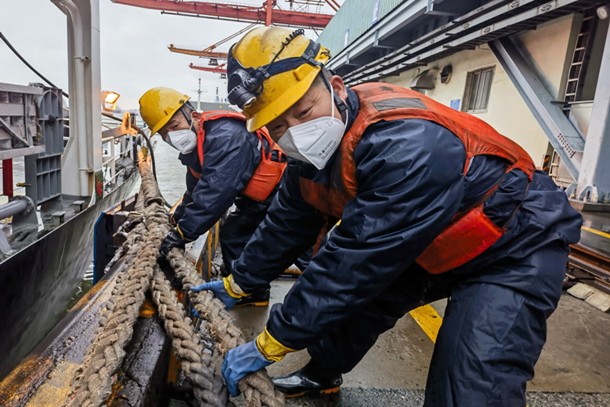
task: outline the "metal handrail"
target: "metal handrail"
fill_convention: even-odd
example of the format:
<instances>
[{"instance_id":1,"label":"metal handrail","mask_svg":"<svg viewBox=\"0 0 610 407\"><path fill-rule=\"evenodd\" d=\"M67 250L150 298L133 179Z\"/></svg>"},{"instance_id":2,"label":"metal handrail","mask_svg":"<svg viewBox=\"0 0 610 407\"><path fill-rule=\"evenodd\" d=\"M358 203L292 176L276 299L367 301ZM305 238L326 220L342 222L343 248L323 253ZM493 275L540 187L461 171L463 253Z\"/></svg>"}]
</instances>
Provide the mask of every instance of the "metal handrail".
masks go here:
<instances>
[{"instance_id":1,"label":"metal handrail","mask_svg":"<svg viewBox=\"0 0 610 407\"><path fill-rule=\"evenodd\" d=\"M137 132L137 129L132 127L132 121L131 116L127 113L121 118L117 117L110 113L102 112L102 116L106 117L121 123L120 126L113 128L106 126L109 129L102 132L102 146L109 144L107 159L102 161L102 172L104 176L103 186L106 187L110 185L115 185L118 178L127 172L123 169L116 171L116 161L123 158L131 158L135 164L136 151L134 151L134 145L139 143L132 143L130 139L125 138L130 137L136 138L140 137ZM117 144L120 150L117 155L116 151ZM108 178L108 171L110 174Z\"/></svg>"}]
</instances>

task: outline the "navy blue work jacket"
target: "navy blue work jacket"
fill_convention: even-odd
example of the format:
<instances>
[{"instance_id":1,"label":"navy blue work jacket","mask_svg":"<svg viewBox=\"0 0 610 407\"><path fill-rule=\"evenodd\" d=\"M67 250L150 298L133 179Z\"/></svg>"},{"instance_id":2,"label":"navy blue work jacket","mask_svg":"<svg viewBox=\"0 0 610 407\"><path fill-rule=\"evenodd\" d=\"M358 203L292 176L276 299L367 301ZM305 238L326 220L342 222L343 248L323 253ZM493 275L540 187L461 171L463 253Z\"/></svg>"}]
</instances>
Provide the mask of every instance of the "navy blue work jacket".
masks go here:
<instances>
[{"instance_id":1,"label":"navy blue work jacket","mask_svg":"<svg viewBox=\"0 0 610 407\"><path fill-rule=\"evenodd\" d=\"M198 180L187 169L186 176L187 191L184 195L181 207L176 211L180 213L178 225L187 238L194 239L204 233L216 223L231 206L235 202L237 206L246 205L249 209L243 212L260 211L266 211L271 198L262 204L242 196L241 192L249 181L261 160L260 143L258 138L247 131L242 121L224 118L205 123L206 133L204 144L204 158L203 169L199 162L197 149L188 154L180 154L179 159L185 165L202 174Z\"/></svg>"},{"instance_id":2,"label":"navy blue work jacket","mask_svg":"<svg viewBox=\"0 0 610 407\"><path fill-rule=\"evenodd\" d=\"M453 273L474 273L507 256L525 256L537 247L554 240L571 243L579 239L580 215L569 206L565 196L545 174L537 173L534 179L535 187L528 187L528 178L518 169L505 175L506 162L495 157L483 156L474 159L466 175L462 174L465 164L465 150L461 141L446 128L426 120L411 119L379 122L367 128L354 153L358 186L357 196L346 204L340 224L331 231L325 243L287 295L283 303L272 309L267 326L270 333L285 346L300 350L314 343L335 325L355 314L384 290L402 273L407 272L417 257L449 223L457 212L474 204L494 185L500 184L498 190L486 201L484 210L496 224L507 227L507 233L495 245L480 256ZM333 161L320 171L307 164L290 164L281 186L263 222L242 254L233 264L235 280L246 293L266 286L302 252L313 244L327 218L304 201L299 188L299 177L305 177L321 183L333 182ZM349 118L355 118L358 112L358 101L354 92L348 89ZM521 208L518 216L513 216L517 207Z\"/></svg>"}]
</instances>

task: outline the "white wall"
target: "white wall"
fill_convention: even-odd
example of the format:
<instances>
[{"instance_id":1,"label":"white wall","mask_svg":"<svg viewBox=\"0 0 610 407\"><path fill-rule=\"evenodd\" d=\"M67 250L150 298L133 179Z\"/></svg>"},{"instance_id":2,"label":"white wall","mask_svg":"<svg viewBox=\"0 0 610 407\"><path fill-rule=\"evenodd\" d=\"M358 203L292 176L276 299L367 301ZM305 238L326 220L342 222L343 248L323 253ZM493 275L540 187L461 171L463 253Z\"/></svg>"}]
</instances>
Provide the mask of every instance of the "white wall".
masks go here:
<instances>
[{"instance_id":1,"label":"white wall","mask_svg":"<svg viewBox=\"0 0 610 407\"><path fill-rule=\"evenodd\" d=\"M408 87L415 76L424 70L435 67L441 68L450 63L453 68L453 74L449 83L443 85L437 76L435 89L426 91L427 95L442 103L449 105L451 100L458 99L463 101L467 72L494 65L495 68L487 112L474 114L478 117L492 125L496 130L520 144L532 157L536 165L540 166L547 151L548 139L511 81L487 45L483 45L474 50L463 51L420 68L404 72L397 76L385 78L384 81ZM558 99L563 99L558 95L563 89L565 67L571 58L568 48L573 16L570 15L543 25L534 30L522 33L519 37L534 61L535 67L539 72L548 88Z\"/></svg>"}]
</instances>

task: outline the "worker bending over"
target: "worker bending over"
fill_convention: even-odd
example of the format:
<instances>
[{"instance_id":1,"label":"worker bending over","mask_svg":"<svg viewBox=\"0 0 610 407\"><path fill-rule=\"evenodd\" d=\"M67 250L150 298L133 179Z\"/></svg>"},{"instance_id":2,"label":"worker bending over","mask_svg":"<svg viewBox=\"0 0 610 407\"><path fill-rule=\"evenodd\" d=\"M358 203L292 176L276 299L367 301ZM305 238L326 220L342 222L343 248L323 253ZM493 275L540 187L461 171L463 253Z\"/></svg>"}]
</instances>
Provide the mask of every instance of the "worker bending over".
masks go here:
<instances>
[{"instance_id":1,"label":"worker bending over","mask_svg":"<svg viewBox=\"0 0 610 407\"><path fill-rule=\"evenodd\" d=\"M212 227L235 202L236 209L228 215L220 230L220 243L224 266L223 274L229 275L231 262L236 259L264 216L285 170L287 159L263 128L250 132L245 129L245 118L239 113L228 111L217 111L197 112L189 102L190 97L171 88L157 87L146 91L140 99L140 114L150 129L152 135L159 132L164 141L180 151L179 160L187 167L186 178L187 189L180 204L170 219L175 227L162 242L160 252L164 258L173 247L184 247L185 243L192 241ZM263 290L241 300L241 305L268 305L269 290Z\"/></svg>"},{"instance_id":2,"label":"worker bending over","mask_svg":"<svg viewBox=\"0 0 610 407\"><path fill-rule=\"evenodd\" d=\"M414 91L386 83L368 83L349 88L323 66L330 56L327 49L306 38L301 30L267 27L250 30L231 50L228 62L229 101L243 108L250 132L267 126L272 137L288 155L301 161L300 165L289 165L282 187L263 221L233 267L233 274L226 279L227 292L217 292L218 298L239 297L265 287L330 225L342 219L281 303L273 306L265 329L255 340L228 351L222 371L231 394L238 394L237 383L244 376L282 359L287 353L307 348L312 360L302 369L273 381L278 389L290 395L337 391L343 374L353 369L381 335L409 310L444 297L449 299L431 362L426 389L425 406L525 406L525 384L531 378L546 337L546 321L560 298L569 245L578 241L581 217L547 175L536 170L526 151L479 119L452 109Z\"/></svg>"}]
</instances>

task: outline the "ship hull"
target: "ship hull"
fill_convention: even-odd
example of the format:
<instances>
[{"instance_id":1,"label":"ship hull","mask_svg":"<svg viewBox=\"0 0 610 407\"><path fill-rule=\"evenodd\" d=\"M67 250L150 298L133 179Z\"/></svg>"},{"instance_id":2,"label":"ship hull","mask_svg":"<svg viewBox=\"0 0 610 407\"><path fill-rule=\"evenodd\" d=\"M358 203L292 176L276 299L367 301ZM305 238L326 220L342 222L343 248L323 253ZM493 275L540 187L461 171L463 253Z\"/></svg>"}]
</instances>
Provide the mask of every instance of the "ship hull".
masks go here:
<instances>
[{"instance_id":1,"label":"ship hull","mask_svg":"<svg viewBox=\"0 0 610 407\"><path fill-rule=\"evenodd\" d=\"M0 264L0 321L2 328L0 335L0 379L6 375L44 336L65 315L72 294L92 261L93 226L100 213L123 199L131 192L139 177L135 173L121 185L94 205L89 207Z\"/></svg>"}]
</instances>

